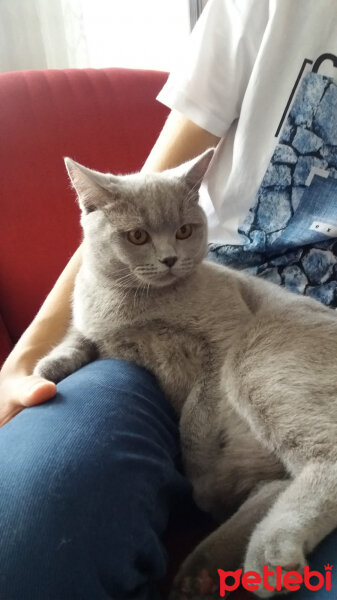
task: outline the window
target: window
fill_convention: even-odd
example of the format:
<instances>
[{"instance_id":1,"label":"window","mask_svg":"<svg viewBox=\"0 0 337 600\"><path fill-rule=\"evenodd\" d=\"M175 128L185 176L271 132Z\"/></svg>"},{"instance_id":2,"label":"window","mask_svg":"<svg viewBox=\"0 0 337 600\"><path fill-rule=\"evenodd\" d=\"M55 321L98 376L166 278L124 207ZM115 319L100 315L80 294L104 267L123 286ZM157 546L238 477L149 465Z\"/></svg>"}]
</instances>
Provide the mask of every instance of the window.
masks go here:
<instances>
[{"instance_id":1,"label":"window","mask_svg":"<svg viewBox=\"0 0 337 600\"><path fill-rule=\"evenodd\" d=\"M62 0L69 51L76 66L105 67L112 66L169 70L177 59L190 32L190 0L94 0Z\"/></svg>"},{"instance_id":2,"label":"window","mask_svg":"<svg viewBox=\"0 0 337 600\"><path fill-rule=\"evenodd\" d=\"M190 32L207 0L23 0L0 0L0 71L53 68L122 67L164 70L169 71L183 52L184 45Z\"/></svg>"}]
</instances>

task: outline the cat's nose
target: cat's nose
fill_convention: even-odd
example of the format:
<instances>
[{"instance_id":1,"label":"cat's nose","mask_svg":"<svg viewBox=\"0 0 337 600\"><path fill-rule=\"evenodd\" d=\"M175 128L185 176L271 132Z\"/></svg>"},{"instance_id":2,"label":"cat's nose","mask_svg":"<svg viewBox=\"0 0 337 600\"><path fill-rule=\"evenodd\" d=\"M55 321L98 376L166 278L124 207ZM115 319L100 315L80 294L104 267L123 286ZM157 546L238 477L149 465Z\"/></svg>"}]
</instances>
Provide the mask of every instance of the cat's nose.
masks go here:
<instances>
[{"instance_id":1,"label":"cat's nose","mask_svg":"<svg viewBox=\"0 0 337 600\"><path fill-rule=\"evenodd\" d=\"M173 267L177 260L177 257L175 256L170 256L172 257L167 257L159 261L164 264L165 264L169 267Z\"/></svg>"}]
</instances>

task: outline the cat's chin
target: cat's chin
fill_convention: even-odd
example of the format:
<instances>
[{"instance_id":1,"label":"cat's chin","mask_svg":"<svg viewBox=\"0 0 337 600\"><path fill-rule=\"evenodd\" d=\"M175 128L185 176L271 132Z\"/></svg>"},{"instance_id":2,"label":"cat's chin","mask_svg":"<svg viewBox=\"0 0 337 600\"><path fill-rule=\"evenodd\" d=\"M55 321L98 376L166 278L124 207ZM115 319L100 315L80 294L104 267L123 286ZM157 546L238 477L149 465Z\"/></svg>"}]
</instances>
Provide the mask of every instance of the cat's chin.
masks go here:
<instances>
[{"instance_id":1,"label":"cat's chin","mask_svg":"<svg viewBox=\"0 0 337 600\"><path fill-rule=\"evenodd\" d=\"M151 282L151 286L158 288L168 287L178 282L179 278L173 274L172 273L168 273L168 274Z\"/></svg>"},{"instance_id":2,"label":"cat's chin","mask_svg":"<svg viewBox=\"0 0 337 600\"><path fill-rule=\"evenodd\" d=\"M138 277L142 283L149 284L153 288L161 288L168 287L178 282L181 278L174 273L170 271L164 273L157 275L159 276L149 278L143 277L142 278Z\"/></svg>"}]
</instances>

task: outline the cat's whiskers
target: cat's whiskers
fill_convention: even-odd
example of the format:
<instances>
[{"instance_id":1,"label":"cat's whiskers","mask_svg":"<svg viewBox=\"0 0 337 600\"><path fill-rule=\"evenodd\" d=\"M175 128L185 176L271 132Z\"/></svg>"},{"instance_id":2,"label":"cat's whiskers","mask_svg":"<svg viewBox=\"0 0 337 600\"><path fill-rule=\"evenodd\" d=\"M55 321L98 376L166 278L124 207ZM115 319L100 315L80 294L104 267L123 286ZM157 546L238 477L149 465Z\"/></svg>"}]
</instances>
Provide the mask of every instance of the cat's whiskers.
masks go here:
<instances>
[{"instance_id":1,"label":"cat's whiskers","mask_svg":"<svg viewBox=\"0 0 337 600\"><path fill-rule=\"evenodd\" d=\"M114 284L121 287L125 287L125 284L129 281L127 280L134 281L134 276L132 272L128 272L127 274L120 277L115 280L114 279Z\"/></svg>"},{"instance_id":2,"label":"cat's whiskers","mask_svg":"<svg viewBox=\"0 0 337 600\"><path fill-rule=\"evenodd\" d=\"M190 268L194 266L194 262L193 259L189 258L186 258L181 260L180 265L181 268Z\"/></svg>"},{"instance_id":3,"label":"cat's whiskers","mask_svg":"<svg viewBox=\"0 0 337 600\"><path fill-rule=\"evenodd\" d=\"M158 269L154 269L153 271L146 273L146 277L149 279L153 280L159 278L157 277L166 273L163 271L159 271Z\"/></svg>"},{"instance_id":4,"label":"cat's whiskers","mask_svg":"<svg viewBox=\"0 0 337 600\"><path fill-rule=\"evenodd\" d=\"M156 269L155 265L152 263L148 263L150 264L141 265L137 266L133 271L139 274L146 274L151 272Z\"/></svg>"},{"instance_id":5,"label":"cat's whiskers","mask_svg":"<svg viewBox=\"0 0 337 600\"><path fill-rule=\"evenodd\" d=\"M142 293L143 289L146 289L146 284L142 282L140 282L140 283L136 288L133 299L133 305L134 309L136 309L136 305L138 292L140 292L139 296L138 303L140 303L142 298Z\"/></svg>"},{"instance_id":6,"label":"cat's whiskers","mask_svg":"<svg viewBox=\"0 0 337 600\"><path fill-rule=\"evenodd\" d=\"M142 287L141 294L141 298L139 298L145 302L148 300L149 283L147 282L145 282Z\"/></svg>"},{"instance_id":7,"label":"cat's whiskers","mask_svg":"<svg viewBox=\"0 0 337 600\"><path fill-rule=\"evenodd\" d=\"M129 290L122 295L122 296L119 303L118 304L115 308L115 313L118 314L120 312L121 308L125 302L125 301L129 295Z\"/></svg>"},{"instance_id":8,"label":"cat's whiskers","mask_svg":"<svg viewBox=\"0 0 337 600\"><path fill-rule=\"evenodd\" d=\"M135 292L134 296L133 303L134 308L136 308L136 304L138 299L138 292L139 294L139 300L141 297L141 293L143 286L143 285L141 282L136 289Z\"/></svg>"},{"instance_id":9,"label":"cat's whiskers","mask_svg":"<svg viewBox=\"0 0 337 600\"><path fill-rule=\"evenodd\" d=\"M147 300L149 297L150 284L149 281L147 284L146 295Z\"/></svg>"},{"instance_id":10,"label":"cat's whiskers","mask_svg":"<svg viewBox=\"0 0 337 600\"><path fill-rule=\"evenodd\" d=\"M163 274L163 272L158 269L154 264L148 264L150 265L139 266L134 269L134 273L139 277L144 280L141 282L146 285L147 285L149 279L152 280L157 278L159 274Z\"/></svg>"},{"instance_id":11,"label":"cat's whiskers","mask_svg":"<svg viewBox=\"0 0 337 600\"><path fill-rule=\"evenodd\" d=\"M117 277L116 281L123 278L124 277L126 277L130 275L130 271L129 269L125 267L126 268L121 268L118 273L119 276ZM122 274L125 273L124 275Z\"/></svg>"}]
</instances>

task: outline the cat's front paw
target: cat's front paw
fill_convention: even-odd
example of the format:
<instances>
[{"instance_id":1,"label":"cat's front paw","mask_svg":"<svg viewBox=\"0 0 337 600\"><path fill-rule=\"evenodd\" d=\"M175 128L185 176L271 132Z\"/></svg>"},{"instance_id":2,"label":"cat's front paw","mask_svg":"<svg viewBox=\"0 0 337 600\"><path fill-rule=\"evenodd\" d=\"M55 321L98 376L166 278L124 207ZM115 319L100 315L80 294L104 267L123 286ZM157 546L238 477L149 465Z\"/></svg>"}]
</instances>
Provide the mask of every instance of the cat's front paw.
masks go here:
<instances>
[{"instance_id":1,"label":"cat's front paw","mask_svg":"<svg viewBox=\"0 0 337 600\"><path fill-rule=\"evenodd\" d=\"M74 369L72 367L68 360L62 357L56 358L46 356L39 361L35 366L33 374L44 378L55 383L57 383L72 373Z\"/></svg>"},{"instance_id":2,"label":"cat's front paw","mask_svg":"<svg viewBox=\"0 0 337 600\"><path fill-rule=\"evenodd\" d=\"M288 591L282 584L284 580L284 576L291 571L302 574L307 563L303 551L302 545L295 535L290 531L278 528L273 530L267 521L265 525L263 521L256 527L249 543L246 555L244 567L244 572L253 571L259 574L262 582L255 594L261 598L269 598L278 593L284 593ZM277 578L277 566L280 572ZM267 585L263 584L267 581Z\"/></svg>"}]
</instances>

